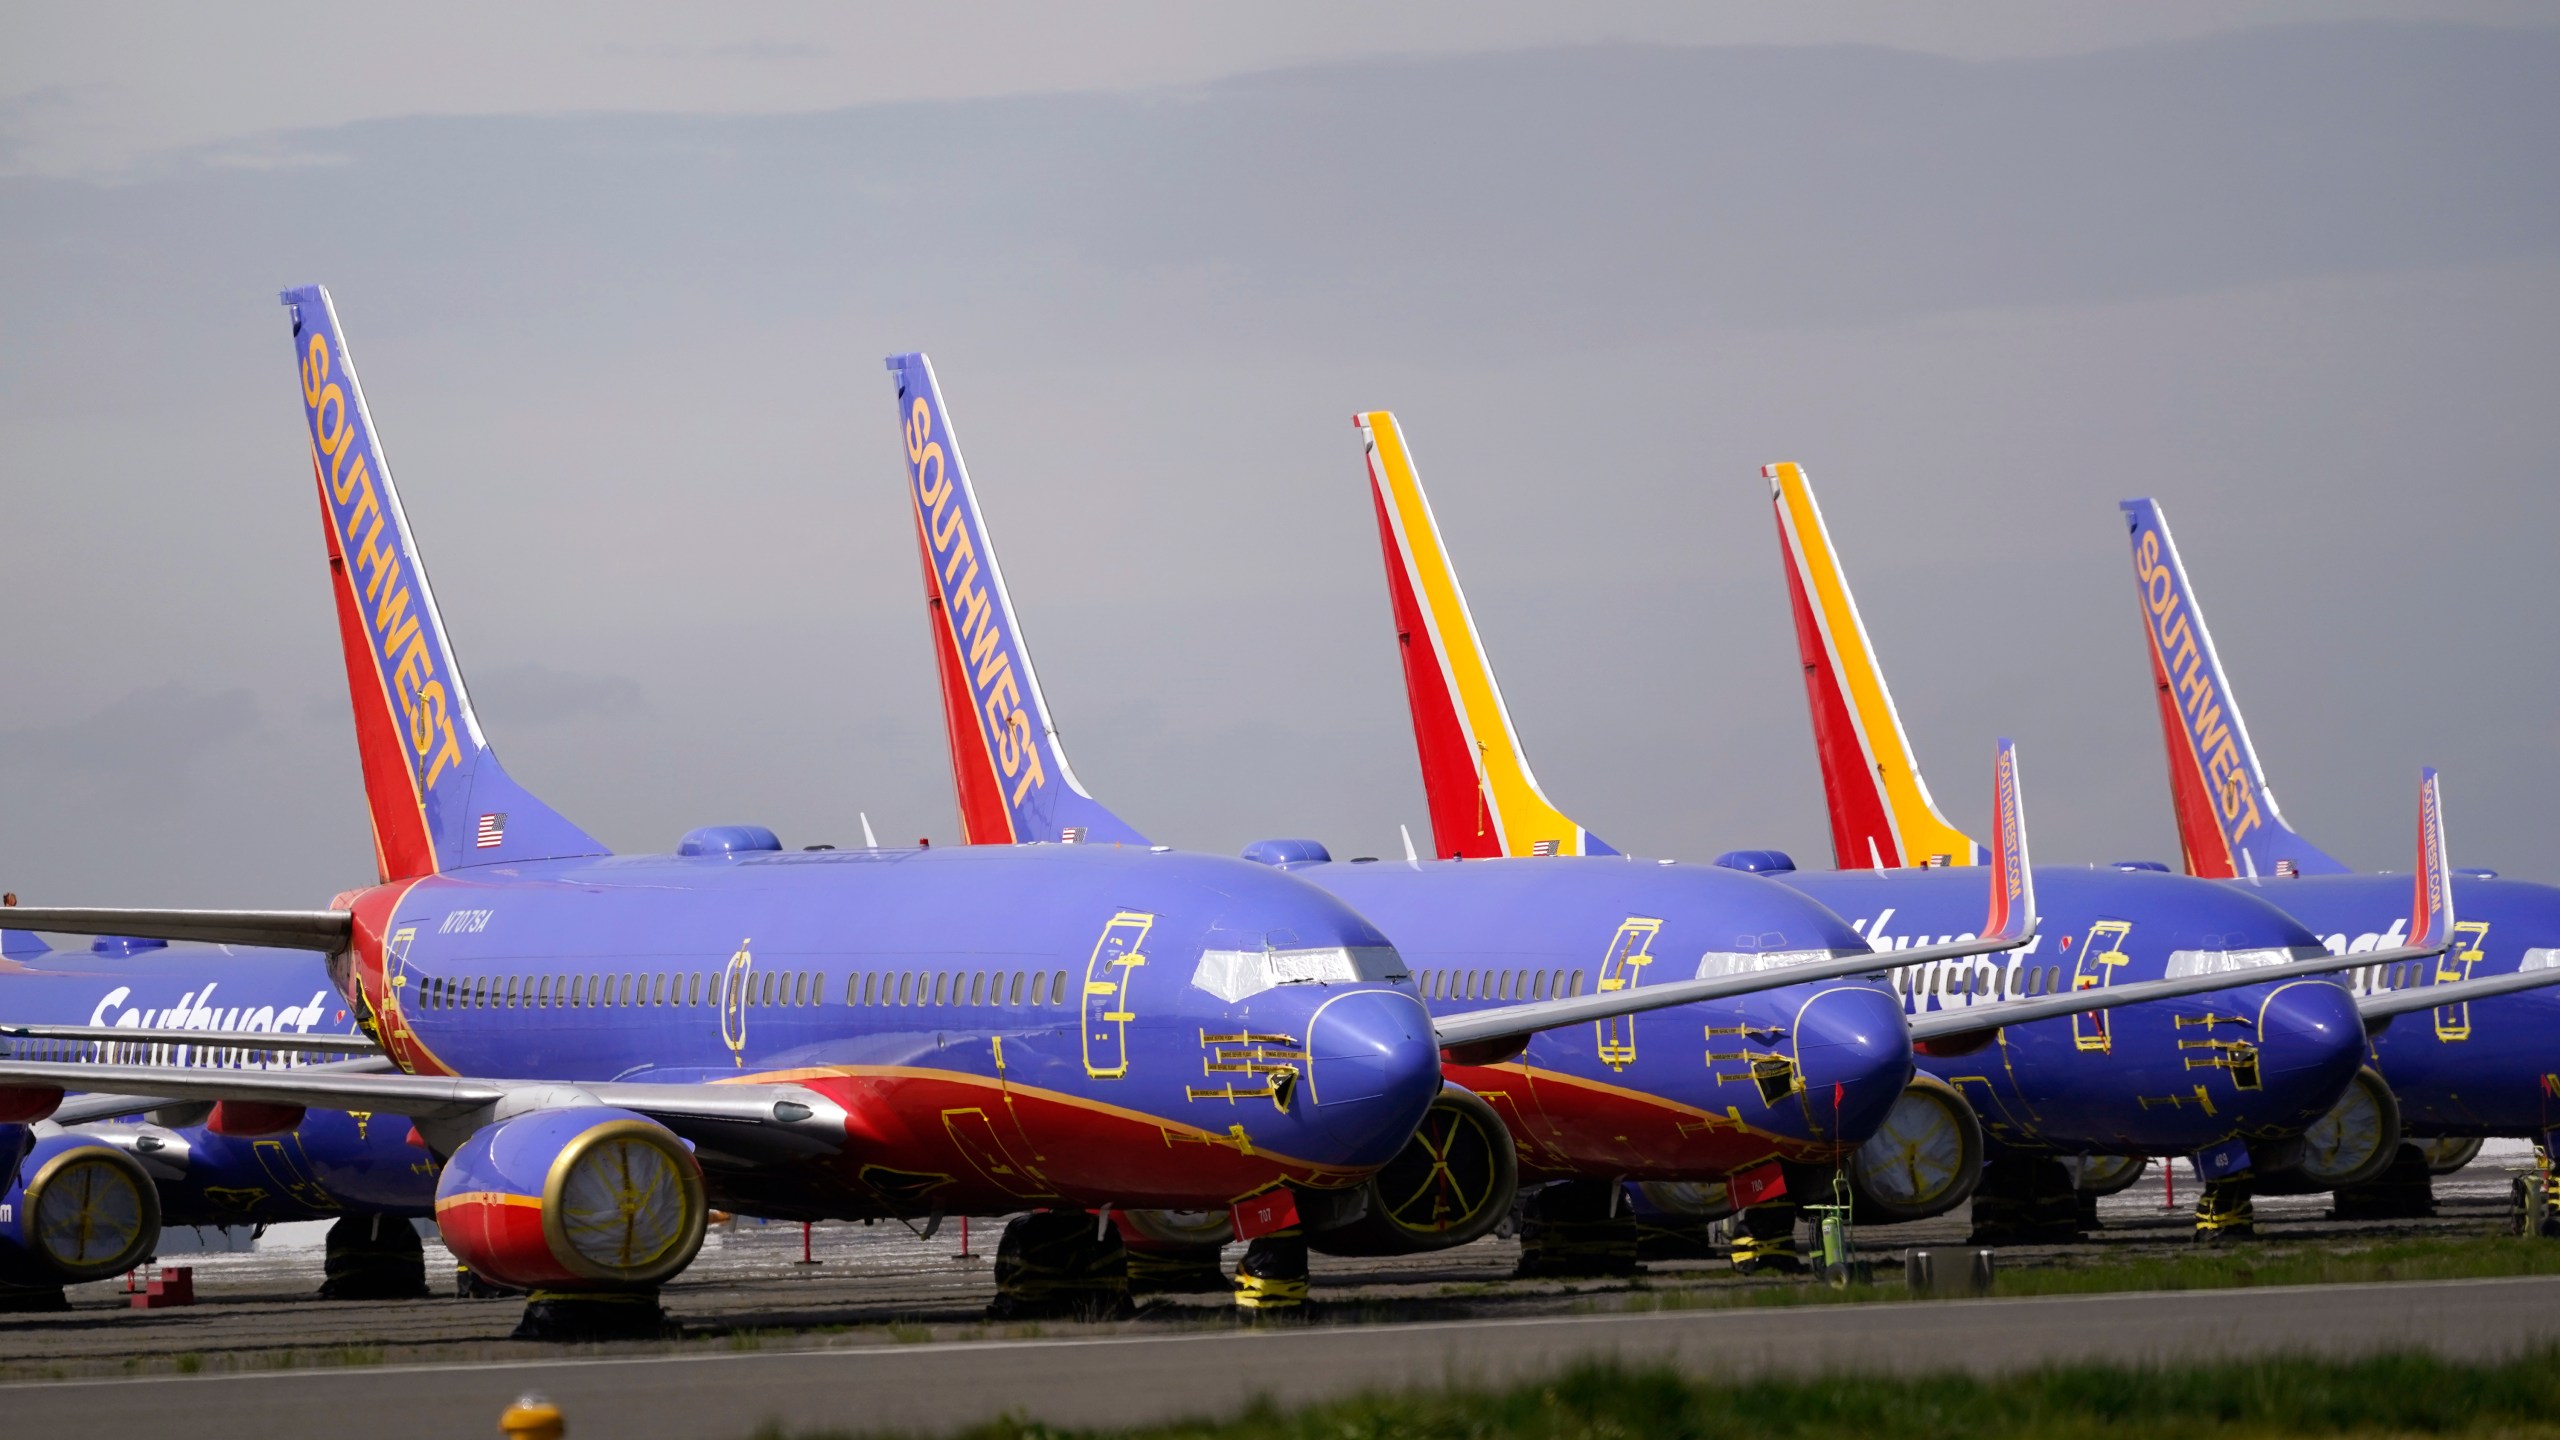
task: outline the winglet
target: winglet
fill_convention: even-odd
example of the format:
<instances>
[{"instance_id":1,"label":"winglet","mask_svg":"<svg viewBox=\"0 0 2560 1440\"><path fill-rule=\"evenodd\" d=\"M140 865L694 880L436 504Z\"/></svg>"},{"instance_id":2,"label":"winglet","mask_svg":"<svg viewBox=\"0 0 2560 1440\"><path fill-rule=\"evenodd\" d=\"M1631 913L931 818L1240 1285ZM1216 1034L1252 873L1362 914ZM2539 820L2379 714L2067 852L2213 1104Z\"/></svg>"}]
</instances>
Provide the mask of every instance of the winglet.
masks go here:
<instances>
[{"instance_id":1,"label":"winglet","mask_svg":"<svg viewBox=\"0 0 2560 1440\"><path fill-rule=\"evenodd\" d=\"M602 844L516 784L500 765L476 721L329 296L321 286L285 290L280 298L291 314L312 458L380 876L385 881L471 866L608 852Z\"/></svg>"},{"instance_id":2,"label":"winglet","mask_svg":"<svg viewBox=\"0 0 2560 1440\"><path fill-rule=\"evenodd\" d=\"M1145 837L1085 792L1069 765L1040 688L929 360L922 352L889 356L885 365L897 378L909 495L915 517L961 825L966 843L1062 842L1145 844Z\"/></svg>"},{"instance_id":3,"label":"winglet","mask_svg":"<svg viewBox=\"0 0 2560 1440\"><path fill-rule=\"evenodd\" d=\"M2024 807L2014 747L2009 739L1998 740L1993 791L1995 814L1993 842L1988 862L1991 872L1988 913L1978 938L2024 941L2034 933L2038 921Z\"/></svg>"},{"instance_id":4,"label":"winglet","mask_svg":"<svg viewBox=\"0 0 2560 1440\"><path fill-rule=\"evenodd\" d=\"M1980 863L1983 849L1939 813L1918 766L1810 484L1799 465L1789 462L1762 467L1771 489L1813 729L1831 819L1836 866L1846 869Z\"/></svg>"},{"instance_id":5,"label":"winglet","mask_svg":"<svg viewBox=\"0 0 2560 1440\"><path fill-rule=\"evenodd\" d=\"M2147 497L2119 502L2128 524L2140 608L2152 670L2185 868L2190 875L2218 879L2271 874L2343 874L2350 869L2292 830L2279 811L2158 503Z\"/></svg>"},{"instance_id":6,"label":"winglet","mask_svg":"<svg viewBox=\"0 0 2560 1440\"><path fill-rule=\"evenodd\" d=\"M1436 851L1440 858L1619 853L1562 813L1545 797L1529 768L1401 431L1392 412L1374 411L1354 416L1362 434Z\"/></svg>"},{"instance_id":7,"label":"winglet","mask_svg":"<svg viewBox=\"0 0 2560 1440\"><path fill-rule=\"evenodd\" d=\"M2413 908L2408 945L2413 948L2441 950L2448 947L2456 923L2451 869L2448 860L2438 777L2433 767L2422 770L2418 812L2417 858L2413 879Z\"/></svg>"}]
</instances>

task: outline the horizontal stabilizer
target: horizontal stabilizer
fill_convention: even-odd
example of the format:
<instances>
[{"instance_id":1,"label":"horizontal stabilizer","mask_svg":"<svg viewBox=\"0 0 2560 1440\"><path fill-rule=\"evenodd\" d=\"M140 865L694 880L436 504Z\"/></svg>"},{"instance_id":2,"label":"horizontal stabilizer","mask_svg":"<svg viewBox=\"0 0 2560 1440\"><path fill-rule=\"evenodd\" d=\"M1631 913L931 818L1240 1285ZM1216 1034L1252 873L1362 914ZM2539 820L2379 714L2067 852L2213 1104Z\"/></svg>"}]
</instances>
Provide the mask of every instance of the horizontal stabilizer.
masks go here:
<instances>
[{"instance_id":1,"label":"horizontal stabilizer","mask_svg":"<svg viewBox=\"0 0 2560 1440\"><path fill-rule=\"evenodd\" d=\"M19 925L34 930L81 935L108 935L185 942L338 952L347 948L352 932L352 915L341 911L250 911L21 906L12 908L9 917Z\"/></svg>"},{"instance_id":2,"label":"horizontal stabilizer","mask_svg":"<svg viewBox=\"0 0 2560 1440\"><path fill-rule=\"evenodd\" d=\"M14 1038L135 1045L156 1044L213 1049L234 1049L283 1053L325 1053L345 1055L377 1055L381 1048L374 1040L359 1034L341 1034L220 1030L146 1029L129 1027L22 1024L0 1023L0 1039Z\"/></svg>"}]
</instances>

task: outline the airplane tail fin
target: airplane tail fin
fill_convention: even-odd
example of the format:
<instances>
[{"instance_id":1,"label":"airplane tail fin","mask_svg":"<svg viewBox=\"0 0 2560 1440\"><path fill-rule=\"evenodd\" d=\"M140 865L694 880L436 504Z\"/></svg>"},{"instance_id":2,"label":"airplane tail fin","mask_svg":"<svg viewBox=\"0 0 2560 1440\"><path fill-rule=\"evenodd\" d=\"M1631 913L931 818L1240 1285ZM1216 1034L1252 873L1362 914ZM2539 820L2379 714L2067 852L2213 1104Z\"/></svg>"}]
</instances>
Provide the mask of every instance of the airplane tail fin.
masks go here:
<instances>
[{"instance_id":1,"label":"airplane tail fin","mask_svg":"<svg viewBox=\"0 0 2560 1440\"><path fill-rule=\"evenodd\" d=\"M2414 891L2408 946L2441 949L2449 945L2455 922L2452 871L2449 865L2437 773L2432 767L2422 770L2418 812L2417 856L2413 879Z\"/></svg>"},{"instance_id":2,"label":"airplane tail fin","mask_svg":"<svg viewBox=\"0 0 2560 1440\"><path fill-rule=\"evenodd\" d=\"M1832 827L1836 865L1843 870L1980 863L1984 849L1940 814L1918 767L1810 484L1799 464L1783 463L1763 467L1771 488L1814 734Z\"/></svg>"},{"instance_id":3,"label":"airplane tail fin","mask_svg":"<svg viewBox=\"0 0 2560 1440\"><path fill-rule=\"evenodd\" d=\"M2208 879L2266 874L2339 874L2350 869L2291 829L2279 812L2159 506L2149 498L2120 502L2128 524L2138 593L2168 761L2173 801L2187 873Z\"/></svg>"},{"instance_id":4,"label":"airplane tail fin","mask_svg":"<svg viewBox=\"0 0 2560 1440\"><path fill-rule=\"evenodd\" d=\"M330 299L323 287L305 286L281 293L291 316L329 563L380 875L385 881L486 864L608 853L605 847L514 782L500 765L476 722Z\"/></svg>"},{"instance_id":5,"label":"airplane tail fin","mask_svg":"<svg viewBox=\"0 0 2560 1440\"><path fill-rule=\"evenodd\" d=\"M915 517L960 819L967 844L1059 842L1144 844L1146 838L1086 792L1072 772L1040 688L928 357L911 352L886 359L897 380L910 498Z\"/></svg>"},{"instance_id":6,"label":"airplane tail fin","mask_svg":"<svg viewBox=\"0 0 2560 1440\"><path fill-rule=\"evenodd\" d=\"M1990 909L1978 938L2024 941L2032 935L2038 921L2024 807L2014 747L2008 738L1997 741L1993 794L1994 808L1993 842L1986 863L1991 868Z\"/></svg>"},{"instance_id":7,"label":"airplane tail fin","mask_svg":"<svg viewBox=\"0 0 2560 1440\"><path fill-rule=\"evenodd\" d=\"M1397 421L1391 412L1375 411L1354 417L1362 433L1436 850L1440 858L1618 853L1560 812L1543 794L1530 771Z\"/></svg>"}]
</instances>

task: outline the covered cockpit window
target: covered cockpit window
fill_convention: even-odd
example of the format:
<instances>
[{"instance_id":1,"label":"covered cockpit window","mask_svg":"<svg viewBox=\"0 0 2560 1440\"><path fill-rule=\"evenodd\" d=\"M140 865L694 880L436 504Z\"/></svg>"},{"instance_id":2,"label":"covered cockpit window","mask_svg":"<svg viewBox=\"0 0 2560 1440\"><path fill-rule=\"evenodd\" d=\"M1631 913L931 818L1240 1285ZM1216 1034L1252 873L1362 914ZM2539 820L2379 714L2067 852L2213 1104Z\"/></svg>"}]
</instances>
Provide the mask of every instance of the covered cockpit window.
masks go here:
<instances>
[{"instance_id":1,"label":"covered cockpit window","mask_svg":"<svg viewBox=\"0 0 2560 1440\"><path fill-rule=\"evenodd\" d=\"M1337 946L1262 950L1203 950L1192 984L1230 1003L1282 985L1404 981L1411 977L1397 950L1389 946Z\"/></svg>"}]
</instances>

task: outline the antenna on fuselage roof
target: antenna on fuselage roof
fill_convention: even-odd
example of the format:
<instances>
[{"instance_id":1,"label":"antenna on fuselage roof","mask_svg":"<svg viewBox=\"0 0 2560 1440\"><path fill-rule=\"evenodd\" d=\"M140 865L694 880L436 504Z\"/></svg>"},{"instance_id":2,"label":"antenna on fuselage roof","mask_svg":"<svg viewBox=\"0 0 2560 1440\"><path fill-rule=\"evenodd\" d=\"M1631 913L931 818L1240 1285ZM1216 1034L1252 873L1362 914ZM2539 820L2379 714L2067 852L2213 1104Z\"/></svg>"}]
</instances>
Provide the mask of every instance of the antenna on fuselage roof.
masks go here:
<instances>
[{"instance_id":1,"label":"antenna on fuselage roof","mask_svg":"<svg viewBox=\"0 0 2560 1440\"><path fill-rule=\"evenodd\" d=\"M1408 866L1417 869L1419 868L1418 854L1408 825L1400 824L1399 828L1402 836L1406 862Z\"/></svg>"},{"instance_id":2,"label":"antenna on fuselage roof","mask_svg":"<svg viewBox=\"0 0 2560 1440\"><path fill-rule=\"evenodd\" d=\"M880 847L866 813L858 812L863 836L866 848L876 850Z\"/></svg>"}]
</instances>

